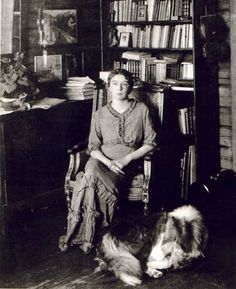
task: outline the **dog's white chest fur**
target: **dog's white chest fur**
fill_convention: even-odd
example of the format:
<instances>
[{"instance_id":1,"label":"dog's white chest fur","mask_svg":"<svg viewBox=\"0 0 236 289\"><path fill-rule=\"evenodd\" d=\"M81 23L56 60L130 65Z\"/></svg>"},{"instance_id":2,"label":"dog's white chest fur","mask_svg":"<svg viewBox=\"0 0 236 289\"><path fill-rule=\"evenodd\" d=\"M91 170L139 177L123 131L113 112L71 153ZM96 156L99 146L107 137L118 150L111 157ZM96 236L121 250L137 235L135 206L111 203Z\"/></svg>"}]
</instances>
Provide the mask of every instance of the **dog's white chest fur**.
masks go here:
<instances>
[{"instance_id":1,"label":"dog's white chest fur","mask_svg":"<svg viewBox=\"0 0 236 289\"><path fill-rule=\"evenodd\" d=\"M148 268L157 269L165 269L169 268L170 264L169 265L169 260L168 256L167 256L163 246L164 233L162 233L156 244L152 249L147 261L147 266Z\"/></svg>"}]
</instances>

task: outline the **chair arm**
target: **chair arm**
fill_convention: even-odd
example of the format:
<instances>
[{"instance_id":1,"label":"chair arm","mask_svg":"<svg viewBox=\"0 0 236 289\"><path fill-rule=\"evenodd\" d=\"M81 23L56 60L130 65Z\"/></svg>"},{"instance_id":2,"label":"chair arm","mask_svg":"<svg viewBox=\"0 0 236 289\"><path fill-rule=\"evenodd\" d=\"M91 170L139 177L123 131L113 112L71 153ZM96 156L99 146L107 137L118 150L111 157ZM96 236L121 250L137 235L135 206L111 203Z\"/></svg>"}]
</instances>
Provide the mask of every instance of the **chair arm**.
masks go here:
<instances>
[{"instance_id":1,"label":"chair arm","mask_svg":"<svg viewBox=\"0 0 236 289\"><path fill-rule=\"evenodd\" d=\"M86 149L75 153L71 153L70 155L70 159L69 164L67 175L67 179L74 179L79 170L84 170L85 165L89 158L89 153L88 149Z\"/></svg>"},{"instance_id":2,"label":"chair arm","mask_svg":"<svg viewBox=\"0 0 236 289\"><path fill-rule=\"evenodd\" d=\"M88 145L88 141L87 140L83 142L80 142L67 150L68 154L74 154L78 152L82 151L86 149Z\"/></svg>"},{"instance_id":3,"label":"chair arm","mask_svg":"<svg viewBox=\"0 0 236 289\"><path fill-rule=\"evenodd\" d=\"M159 151L159 149L156 149L150 152L145 155L144 160L148 161L152 161Z\"/></svg>"},{"instance_id":4,"label":"chair arm","mask_svg":"<svg viewBox=\"0 0 236 289\"><path fill-rule=\"evenodd\" d=\"M154 153L153 152L149 152L146 156L145 154L144 161L151 161L154 155Z\"/></svg>"}]
</instances>

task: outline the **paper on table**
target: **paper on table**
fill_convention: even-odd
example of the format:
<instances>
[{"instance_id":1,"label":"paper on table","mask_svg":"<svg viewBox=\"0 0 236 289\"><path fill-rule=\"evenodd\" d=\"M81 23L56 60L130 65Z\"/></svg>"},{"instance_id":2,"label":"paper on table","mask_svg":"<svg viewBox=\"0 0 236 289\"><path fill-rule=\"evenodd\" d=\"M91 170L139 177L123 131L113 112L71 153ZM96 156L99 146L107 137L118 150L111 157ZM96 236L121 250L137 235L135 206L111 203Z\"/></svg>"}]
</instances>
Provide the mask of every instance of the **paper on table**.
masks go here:
<instances>
[{"instance_id":1,"label":"paper on table","mask_svg":"<svg viewBox=\"0 0 236 289\"><path fill-rule=\"evenodd\" d=\"M12 110L8 111L4 110L1 106L0 109L0 115L3 115L8 114L13 112L15 111L10 111Z\"/></svg>"},{"instance_id":2,"label":"paper on table","mask_svg":"<svg viewBox=\"0 0 236 289\"><path fill-rule=\"evenodd\" d=\"M45 97L45 98L38 100L33 104L31 108L34 109L39 108L44 109L48 109L52 107L62 103L66 101L65 99L53 98Z\"/></svg>"}]
</instances>

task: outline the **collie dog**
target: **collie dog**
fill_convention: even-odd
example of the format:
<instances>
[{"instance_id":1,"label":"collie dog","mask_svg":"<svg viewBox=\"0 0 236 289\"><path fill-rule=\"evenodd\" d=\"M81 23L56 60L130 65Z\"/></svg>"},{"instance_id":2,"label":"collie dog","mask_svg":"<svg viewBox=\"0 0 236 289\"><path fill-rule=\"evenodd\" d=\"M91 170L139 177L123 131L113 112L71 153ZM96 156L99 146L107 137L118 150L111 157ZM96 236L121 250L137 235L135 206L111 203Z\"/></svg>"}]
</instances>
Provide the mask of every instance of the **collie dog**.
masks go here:
<instances>
[{"instance_id":1,"label":"collie dog","mask_svg":"<svg viewBox=\"0 0 236 289\"><path fill-rule=\"evenodd\" d=\"M202 216L198 210L190 205L186 205L178 208L170 212L163 212L144 217L129 218L125 220L117 220L103 232L97 247L97 256L95 259L99 264L95 271L108 270L113 272L117 278L130 285L134 286L142 283L142 277L144 273L154 278L158 278L163 275L163 271L182 268L186 266L190 265L191 261L203 255L206 245L208 236L208 232L203 220Z\"/></svg>"}]
</instances>

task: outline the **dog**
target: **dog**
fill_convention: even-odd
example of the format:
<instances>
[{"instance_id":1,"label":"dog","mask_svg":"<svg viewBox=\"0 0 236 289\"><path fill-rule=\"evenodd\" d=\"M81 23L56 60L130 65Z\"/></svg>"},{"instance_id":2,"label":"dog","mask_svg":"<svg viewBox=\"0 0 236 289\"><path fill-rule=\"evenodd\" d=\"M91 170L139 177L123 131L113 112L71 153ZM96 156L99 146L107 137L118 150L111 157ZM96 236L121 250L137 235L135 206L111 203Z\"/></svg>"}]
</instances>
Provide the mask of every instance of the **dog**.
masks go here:
<instances>
[{"instance_id":1,"label":"dog","mask_svg":"<svg viewBox=\"0 0 236 289\"><path fill-rule=\"evenodd\" d=\"M151 277L158 278L162 276L164 272L171 270L179 269L190 265L193 260L203 255L205 249L207 244L208 232L201 214L196 208L190 205L186 205L169 212L163 212L147 216L128 218L124 220L117 220L102 233L96 249L97 255L95 259L99 264L95 271L100 272L104 270L109 270L113 272L115 276L127 284L135 286L142 283L142 278L145 273Z\"/></svg>"}]
</instances>

